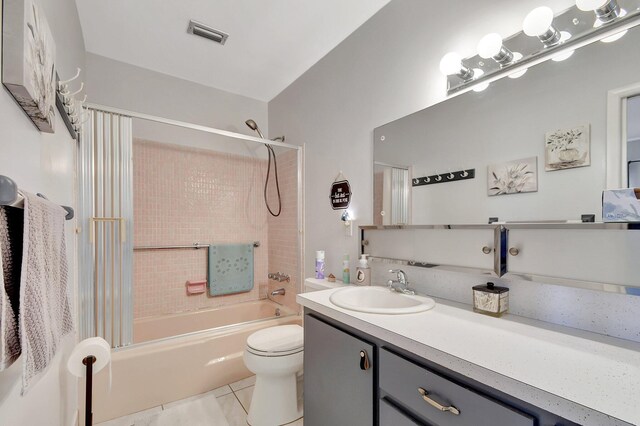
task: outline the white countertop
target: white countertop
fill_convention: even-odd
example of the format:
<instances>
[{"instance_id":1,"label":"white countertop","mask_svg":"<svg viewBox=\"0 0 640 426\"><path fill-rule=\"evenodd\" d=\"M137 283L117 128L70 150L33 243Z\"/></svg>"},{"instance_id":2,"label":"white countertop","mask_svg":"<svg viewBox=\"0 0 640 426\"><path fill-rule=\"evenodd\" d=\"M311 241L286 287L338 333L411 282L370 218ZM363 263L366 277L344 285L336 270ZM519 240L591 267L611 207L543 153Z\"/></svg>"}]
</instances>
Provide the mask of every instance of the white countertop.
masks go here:
<instances>
[{"instance_id":1,"label":"white countertop","mask_svg":"<svg viewBox=\"0 0 640 426\"><path fill-rule=\"evenodd\" d=\"M405 315L380 315L351 311L337 307L328 300L338 288L297 295L298 303L397 346L423 356L433 349L580 405L634 425L640 425L640 344L511 315L495 318L475 313L466 305L439 300L435 308L427 312ZM598 424L581 417L580 423ZM563 416L567 415L548 408L542 407Z\"/></svg>"}]
</instances>

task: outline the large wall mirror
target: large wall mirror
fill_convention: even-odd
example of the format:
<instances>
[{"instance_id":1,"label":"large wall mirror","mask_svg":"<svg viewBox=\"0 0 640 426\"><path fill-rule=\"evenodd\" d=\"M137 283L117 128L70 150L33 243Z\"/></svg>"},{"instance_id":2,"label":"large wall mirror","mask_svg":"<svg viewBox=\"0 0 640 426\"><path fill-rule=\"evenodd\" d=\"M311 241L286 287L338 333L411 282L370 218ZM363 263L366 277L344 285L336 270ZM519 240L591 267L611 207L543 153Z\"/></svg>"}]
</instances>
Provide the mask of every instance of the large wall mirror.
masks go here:
<instances>
[{"instance_id":1,"label":"large wall mirror","mask_svg":"<svg viewBox=\"0 0 640 426\"><path fill-rule=\"evenodd\" d=\"M611 184L612 163L623 170L620 186L640 186L640 98L632 95L640 95L640 28L634 26L623 38L611 43L597 41L580 48L569 58L560 62L550 60L532 67L519 79L504 78L494 82L483 92L468 92L377 128L374 132L374 224L481 224L498 217L500 221L531 221L580 220L582 215L591 214L601 221L601 192ZM409 182L406 197L400 202L399 191L393 192L390 177L394 170L408 170ZM608 151L608 119L628 123L619 133L621 147ZM611 117L610 92L624 87L624 98L617 117ZM446 174L442 182L425 184L425 177ZM462 171L475 169L474 178L457 179ZM407 209L407 214L393 214L394 205Z\"/></svg>"}]
</instances>

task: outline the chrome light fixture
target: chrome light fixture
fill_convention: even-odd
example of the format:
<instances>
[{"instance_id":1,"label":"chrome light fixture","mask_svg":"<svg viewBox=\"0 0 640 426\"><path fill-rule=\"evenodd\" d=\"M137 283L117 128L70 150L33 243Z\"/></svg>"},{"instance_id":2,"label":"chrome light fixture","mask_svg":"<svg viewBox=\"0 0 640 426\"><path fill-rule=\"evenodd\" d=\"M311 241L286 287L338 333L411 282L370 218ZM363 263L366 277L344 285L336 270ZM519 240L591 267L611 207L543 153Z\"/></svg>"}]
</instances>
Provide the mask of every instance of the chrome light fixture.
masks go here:
<instances>
[{"instance_id":1,"label":"chrome light fixture","mask_svg":"<svg viewBox=\"0 0 640 426\"><path fill-rule=\"evenodd\" d=\"M524 56L518 52L513 52L504 46L502 37L496 33L491 33L484 36L480 41L477 48L479 56L484 59L492 59L502 68L509 66L521 59ZM518 71L509 75L510 78L516 78L520 77L526 73L527 69Z\"/></svg>"},{"instance_id":2,"label":"chrome light fixture","mask_svg":"<svg viewBox=\"0 0 640 426\"><path fill-rule=\"evenodd\" d=\"M503 45L503 39L498 33L491 33L484 36L480 41L478 45L478 52L480 56L485 59L493 58L502 68L514 61L515 57L514 53Z\"/></svg>"},{"instance_id":3,"label":"chrome light fixture","mask_svg":"<svg viewBox=\"0 0 640 426\"><path fill-rule=\"evenodd\" d=\"M440 62L440 72L446 76L455 75L465 81L471 81L474 77L474 71L462 63L462 57L458 53L454 52L449 52L443 56Z\"/></svg>"},{"instance_id":4,"label":"chrome light fixture","mask_svg":"<svg viewBox=\"0 0 640 426\"><path fill-rule=\"evenodd\" d=\"M568 40L571 38L571 33L564 31L559 31L553 24L554 14L551 8L544 6L533 9L526 17L523 22L523 30L526 35L533 37L537 37L543 44L546 48L550 48ZM575 51L569 50L558 54L552 57L552 60L557 62L565 60L572 56Z\"/></svg>"},{"instance_id":5,"label":"chrome light fixture","mask_svg":"<svg viewBox=\"0 0 640 426\"><path fill-rule=\"evenodd\" d=\"M522 30L504 39L497 33L486 34L477 44L477 54L464 58L453 52L446 54L440 62L440 71L447 76L447 96L469 89L476 91L484 90L492 82L504 77L517 78L525 74L529 67L550 59L557 62L571 57L576 48L597 40L604 42L611 42L619 39L632 27L640 25L640 0L575 0L575 5L555 15L552 9L546 6L538 7L530 11L522 22ZM531 42L534 36L540 42Z\"/></svg>"},{"instance_id":6,"label":"chrome light fixture","mask_svg":"<svg viewBox=\"0 0 640 426\"><path fill-rule=\"evenodd\" d=\"M526 35L533 37L537 37L547 48L559 44L562 40L562 35L553 24L554 14L551 8L543 6L534 9L526 16L523 22L523 30Z\"/></svg>"},{"instance_id":7,"label":"chrome light fixture","mask_svg":"<svg viewBox=\"0 0 640 426\"><path fill-rule=\"evenodd\" d=\"M449 52L443 56L440 62L440 72L446 76L456 75L466 83L470 83L474 78L478 78L484 75L484 71L478 68L472 69L463 64L461 56L455 52ZM473 91L480 92L486 89L489 85L489 83L482 83L473 87Z\"/></svg>"},{"instance_id":8,"label":"chrome light fixture","mask_svg":"<svg viewBox=\"0 0 640 426\"><path fill-rule=\"evenodd\" d=\"M583 11L594 11L596 18L600 23L608 23L620 16L624 16L625 12L620 7L616 0L576 0L576 4L579 9Z\"/></svg>"},{"instance_id":9,"label":"chrome light fixture","mask_svg":"<svg viewBox=\"0 0 640 426\"><path fill-rule=\"evenodd\" d=\"M619 17L624 17L627 12L618 5L617 0L576 0L576 4L579 10L586 11L594 11L596 19L594 23L594 28L597 28L614 20ZM627 32L627 30L623 30L623 31L602 39L601 41L606 43L613 42L624 36Z\"/></svg>"}]
</instances>

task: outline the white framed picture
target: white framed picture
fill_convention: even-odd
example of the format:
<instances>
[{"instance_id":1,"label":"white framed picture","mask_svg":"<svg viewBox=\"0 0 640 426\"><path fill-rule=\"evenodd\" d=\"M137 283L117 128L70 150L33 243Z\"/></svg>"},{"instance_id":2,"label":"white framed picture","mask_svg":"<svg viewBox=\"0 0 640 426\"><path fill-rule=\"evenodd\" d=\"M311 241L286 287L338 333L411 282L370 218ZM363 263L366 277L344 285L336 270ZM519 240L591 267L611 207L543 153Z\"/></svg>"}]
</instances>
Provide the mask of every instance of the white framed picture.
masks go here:
<instances>
[{"instance_id":1,"label":"white framed picture","mask_svg":"<svg viewBox=\"0 0 640 426\"><path fill-rule=\"evenodd\" d=\"M589 166L590 164L590 126L586 124L567 129L558 129L545 135L545 171L552 171Z\"/></svg>"},{"instance_id":2,"label":"white framed picture","mask_svg":"<svg viewBox=\"0 0 640 426\"><path fill-rule=\"evenodd\" d=\"M538 192L537 157L530 157L524 159L516 160L488 166L488 195L491 196L515 194L519 193Z\"/></svg>"},{"instance_id":3,"label":"white framed picture","mask_svg":"<svg viewBox=\"0 0 640 426\"><path fill-rule=\"evenodd\" d=\"M35 2L31 0L4 0L3 11L2 42L2 82L18 103L40 131L51 133L55 132L56 90L55 45L45 15Z\"/></svg>"}]
</instances>

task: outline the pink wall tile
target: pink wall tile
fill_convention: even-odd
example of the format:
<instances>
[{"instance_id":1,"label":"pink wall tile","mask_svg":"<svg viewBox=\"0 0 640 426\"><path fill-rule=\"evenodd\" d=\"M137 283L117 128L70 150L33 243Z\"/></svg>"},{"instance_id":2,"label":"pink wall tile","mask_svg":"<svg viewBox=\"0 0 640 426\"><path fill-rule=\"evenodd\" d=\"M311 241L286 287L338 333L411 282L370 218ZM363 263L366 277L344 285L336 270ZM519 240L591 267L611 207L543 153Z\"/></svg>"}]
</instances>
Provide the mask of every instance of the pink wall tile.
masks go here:
<instances>
[{"instance_id":1,"label":"pink wall tile","mask_svg":"<svg viewBox=\"0 0 640 426\"><path fill-rule=\"evenodd\" d=\"M269 291L282 287L287 290L285 296L275 296L275 300L284 304L292 309L297 310L298 306L295 300L296 290L300 280L298 262L298 237L297 220L298 208L297 151L289 151L278 154L278 169L281 195L282 199L282 211L279 217L268 216L269 260L269 272L281 272L291 276L291 283L269 281ZM274 183L274 179L272 174L268 194L271 209L275 212L277 207L277 194Z\"/></svg>"},{"instance_id":2,"label":"pink wall tile","mask_svg":"<svg viewBox=\"0 0 640 426\"><path fill-rule=\"evenodd\" d=\"M205 294L187 296L186 281L206 279L206 250L182 250L134 252L134 318L217 307L266 297L268 286L267 274L273 267L294 275L297 268L296 192L290 193L290 185L297 189L297 174L295 156L279 155L280 180L285 202L280 220L274 221L268 216L263 199L263 186L267 162L240 156L146 141L136 140L133 147L134 179L134 245L186 245L194 243L248 243L260 240L261 246L255 249L254 265L255 285L251 292L210 298ZM271 244L272 235L276 242Z\"/></svg>"}]
</instances>

